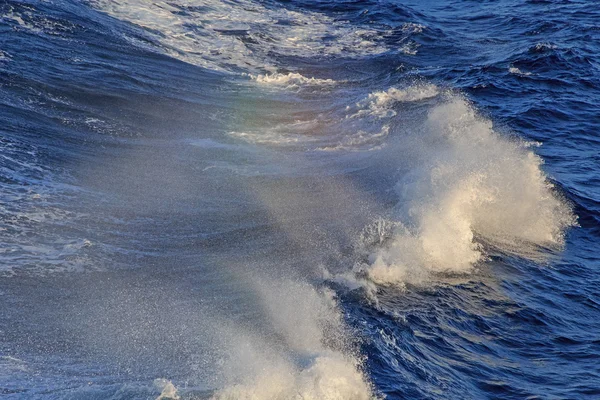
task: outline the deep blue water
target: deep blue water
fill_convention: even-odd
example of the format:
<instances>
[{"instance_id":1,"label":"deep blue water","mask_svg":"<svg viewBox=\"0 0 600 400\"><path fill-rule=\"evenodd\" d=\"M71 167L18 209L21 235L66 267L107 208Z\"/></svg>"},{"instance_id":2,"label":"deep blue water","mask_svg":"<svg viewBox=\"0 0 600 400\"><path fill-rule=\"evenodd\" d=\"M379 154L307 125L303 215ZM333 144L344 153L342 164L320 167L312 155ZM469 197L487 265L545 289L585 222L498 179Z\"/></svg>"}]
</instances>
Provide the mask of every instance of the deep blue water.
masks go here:
<instances>
[{"instance_id":1,"label":"deep blue water","mask_svg":"<svg viewBox=\"0 0 600 400\"><path fill-rule=\"evenodd\" d=\"M283 1L3 0L0 7L0 394L8 399L338 399L600 399L600 69L600 3L593 1Z\"/></svg>"}]
</instances>

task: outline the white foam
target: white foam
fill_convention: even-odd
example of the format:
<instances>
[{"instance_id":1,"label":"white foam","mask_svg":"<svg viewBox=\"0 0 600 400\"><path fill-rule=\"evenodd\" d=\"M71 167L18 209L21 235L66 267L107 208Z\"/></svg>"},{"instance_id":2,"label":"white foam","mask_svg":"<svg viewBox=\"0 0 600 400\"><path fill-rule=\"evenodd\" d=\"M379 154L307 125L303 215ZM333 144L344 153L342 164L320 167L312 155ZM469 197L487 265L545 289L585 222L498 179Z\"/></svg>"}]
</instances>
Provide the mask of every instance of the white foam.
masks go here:
<instances>
[{"instance_id":1,"label":"white foam","mask_svg":"<svg viewBox=\"0 0 600 400\"><path fill-rule=\"evenodd\" d=\"M3 14L0 16L0 20L4 23L11 22L16 29L26 31L37 34L46 34L54 36L57 39L63 37L64 32L68 32L72 30L71 26L69 24L65 24L58 20L45 18L35 14L33 8L27 7L28 6L16 8L10 4L3 10Z\"/></svg>"},{"instance_id":2,"label":"white foam","mask_svg":"<svg viewBox=\"0 0 600 400\"><path fill-rule=\"evenodd\" d=\"M171 381L166 379L160 378L154 381L154 385L161 391L160 395L155 400L176 400L181 399L177 392L178 391Z\"/></svg>"},{"instance_id":3,"label":"white foam","mask_svg":"<svg viewBox=\"0 0 600 400\"><path fill-rule=\"evenodd\" d=\"M144 29L143 33L159 46L153 45L132 38L124 32L123 37L132 40L137 45L160 51L180 60L211 69L223 71L242 70L260 72L277 70L271 54L275 53L288 56L311 57L338 55L349 57L383 53L388 49L381 43L378 33L371 29L357 29L347 21L337 21L324 14L306 11L294 11L281 7L268 7L258 2L247 0L232 2L212 0L186 0L162 1L128 0L124 1L108 0L90 0L92 5L114 17L133 23Z\"/></svg>"},{"instance_id":4,"label":"white foam","mask_svg":"<svg viewBox=\"0 0 600 400\"><path fill-rule=\"evenodd\" d=\"M360 367L360 359L353 354L333 292L317 290L310 285L291 281L258 281L254 284L273 329L272 333L251 333L238 326L231 326L221 329L221 337L226 339L229 356L223 367L223 375L230 378L231 383L214 394L213 400L366 400L375 398L371 386L365 378Z\"/></svg>"},{"instance_id":5,"label":"white foam","mask_svg":"<svg viewBox=\"0 0 600 400\"><path fill-rule=\"evenodd\" d=\"M550 43L537 43L534 48L537 51L553 50L559 48L555 45Z\"/></svg>"},{"instance_id":6,"label":"white foam","mask_svg":"<svg viewBox=\"0 0 600 400\"><path fill-rule=\"evenodd\" d=\"M490 121L477 115L468 102L456 95L431 110L424 126L412 135L401 139L397 145L399 156L409 160L409 172L397 183L396 190L399 200L395 213L397 219L387 229L389 237L384 244L371 251L368 263L356 267L374 281L385 284L421 283L432 274L441 272L462 273L471 271L478 262L485 259L483 243L489 243L524 256L530 254L531 246L561 246L564 230L576 222L570 209L561 198L556 195L541 168L542 160L520 142L508 139L495 132Z\"/></svg>"},{"instance_id":7,"label":"white foam","mask_svg":"<svg viewBox=\"0 0 600 400\"><path fill-rule=\"evenodd\" d=\"M359 111L351 115L350 118L361 117L368 115L380 118L387 118L395 116L396 112L392 108L395 103L400 102L413 102L423 100L437 96L440 92L437 86L430 84L424 84L411 86L401 89L392 87L387 90L370 93L367 98L356 104Z\"/></svg>"},{"instance_id":8,"label":"white foam","mask_svg":"<svg viewBox=\"0 0 600 400\"><path fill-rule=\"evenodd\" d=\"M298 73L290 73L286 74L280 73L273 73L271 74L267 74L249 75L253 80L260 84L274 86L278 86L288 88L296 88L300 86L328 86L335 85L337 82L331 79L308 78Z\"/></svg>"},{"instance_id":9,"label":"white foam","mask_svg":"<svg viewBox=\"0 0 600 400\"><path fill-rule=\"evenodd\" d=\"M411 41L403 45L400 49L401 52L406 55L410 55L413 56L417 54L418 50L419 44Z\"/></svg>"},{"instance_id":10,"label":"white foam","mask_svg":"<svg viewBox=\"0 0 600 400\"><path fill-rule=\"evenodd\" d=\"M285 363L269 365L261 370L259 375L253 378L251 382L232 386L217 393L212 399L217 400L368 400L374 398L362 375L352 361L338 355L319 355L307 368L298 370Z\"/></svg>"},{"instance_id":11,"label":"white foam","mask_svg":"<svg viewBox=\"0 0 600 400\"><path fill-rule=\"evenodd\" d=\"M510 67L509 70L510 73L513 74L524 76L529 76L533 74L530 72L524 72L522 71L518 68L514 67Z\"/></svg>"},{"instance_id":12,"label":"white foam","mask_svg":"<svg viewBox=\"0 0 600 400\"><path fill-rule=\"evenodd\" d=\"M42 31L39 26L36 26L28 21L31 19L31 13L18 13L20 12L15 13L13 8L10 6L7 13L6 11L2 17L3 20L7 20L11 21L16 24L20 27L33 32L39 33L43 32Z\"/></svg>"},{"instance_id":13,"label":"white foam","mask_svg":"<svg viewBox=\"0 0 600 400\"><path fill-rule=\"evenodd\" d=\"M421 24L408 22L409 23L404 23L402 26L402 31L406 33L410 33L415 34L421 33L427 27Z\"/></svg>"}]
</instances>

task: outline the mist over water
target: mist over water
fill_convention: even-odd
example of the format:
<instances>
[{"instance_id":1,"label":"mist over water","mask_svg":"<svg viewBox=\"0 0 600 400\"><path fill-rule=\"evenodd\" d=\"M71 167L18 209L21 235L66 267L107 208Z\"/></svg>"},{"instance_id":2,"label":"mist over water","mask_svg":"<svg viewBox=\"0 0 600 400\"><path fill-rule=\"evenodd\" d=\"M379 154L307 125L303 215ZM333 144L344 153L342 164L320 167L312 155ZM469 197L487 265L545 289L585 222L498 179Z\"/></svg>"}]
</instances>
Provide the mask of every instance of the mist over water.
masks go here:
<instances>
[{"instance_id":1,"label":"mist over water","mask_svg":"<svg viewBox=\"0 0 600 400\"><path fill-rule=\"evenodd\" d=\"M595 108L598 102L598 11L578 2L502 2L472 5L457 0L443 5L389 2L168 1L56 0L41 3L10 1L0 6L0 112L5 123L0 129L0 258L0 393L14 399L74 399L351 400L417 398L581 398L599 395L598 342L600 299L595 248L599 220Z\"/></svg>"}]
</instances>

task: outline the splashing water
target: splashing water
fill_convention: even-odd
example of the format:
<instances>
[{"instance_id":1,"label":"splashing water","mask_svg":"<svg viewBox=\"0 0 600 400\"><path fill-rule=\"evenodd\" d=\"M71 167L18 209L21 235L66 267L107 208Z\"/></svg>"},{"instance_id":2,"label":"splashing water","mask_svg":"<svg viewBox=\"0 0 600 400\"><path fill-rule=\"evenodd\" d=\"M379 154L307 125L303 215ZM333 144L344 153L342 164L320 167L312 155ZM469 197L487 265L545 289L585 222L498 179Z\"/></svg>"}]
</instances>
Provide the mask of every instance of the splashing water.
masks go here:
<instances>
[{"instance_id":1,"label":"splashing water","mask_svg":"<svg viewBox=\"0 0 600 400\"><path fill-rule=\"evenodd\" d=\"M165 379L156 379L153 384L161 391L160 395L155 400L179 400L180 396L177 393L177 388L173 384L173 383Z\"/></svg>"},{"instance_id":2,"label":"splashing water","mask_svg":"<svg viewBox=\"0 0 600 400\"><path fill-rule=\"evenodd\" d=\"M431 110L425 124L408 138L400 139L397 148L408 145L413 155L413 168L395 185L399 201L396 208L397 222L388 243L369 254L369 264L358 266L375 282L387 284L420 283L432 273L462 273L471 271L475 264L485 258L483 241L522 255L527 255L532 245L554 247L562 245L564 229L577 223L569 207L554 190L541 168L542 160L530 151L521 142L504 137L495 132L490 121L478 115L466 100L452 95L447 101Z\"/></svg>"},{"instance_id":3,"label":"splashing water","mask_svg":"<svg viewBox=\"0 0 600 400\"><path fill-rule=\"evenodd\" d=\"M228 338L223 347L228 349L227 361L223 368L223 374L233 382L214 395L212 400L281 400L288 399L319 400L362 400L375 399L371 386L362 373L360 357L356 357L332 291L319 291L307 284L288 281L265 281L254 281L256 289L272 327L270 333L253 333L239 326L223 325L220 335Z\"/></svg>"}]
</instances>

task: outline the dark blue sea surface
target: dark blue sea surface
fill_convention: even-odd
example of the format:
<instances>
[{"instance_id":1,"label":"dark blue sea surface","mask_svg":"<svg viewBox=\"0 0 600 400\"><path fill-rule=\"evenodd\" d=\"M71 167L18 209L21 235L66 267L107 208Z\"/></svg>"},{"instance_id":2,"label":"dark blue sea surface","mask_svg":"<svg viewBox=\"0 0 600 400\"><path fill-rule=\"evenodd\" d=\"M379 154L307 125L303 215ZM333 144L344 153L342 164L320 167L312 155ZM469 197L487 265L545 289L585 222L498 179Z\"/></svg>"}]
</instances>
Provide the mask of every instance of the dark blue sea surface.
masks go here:
<instances>
[{"instance_id":1,"label":"dark blue sea surface","mask_svg":"<svg viewBox=\"0 0 600 400\"><path fill-rule=\"evenodd\" d=\"M544 0L447 1L65 0L26 1L2 0L0 8L0 397L10 399L197 399L296 400L437 399L600 399L600 2Z\"/></svg>"}]
</instances>

